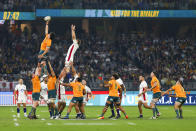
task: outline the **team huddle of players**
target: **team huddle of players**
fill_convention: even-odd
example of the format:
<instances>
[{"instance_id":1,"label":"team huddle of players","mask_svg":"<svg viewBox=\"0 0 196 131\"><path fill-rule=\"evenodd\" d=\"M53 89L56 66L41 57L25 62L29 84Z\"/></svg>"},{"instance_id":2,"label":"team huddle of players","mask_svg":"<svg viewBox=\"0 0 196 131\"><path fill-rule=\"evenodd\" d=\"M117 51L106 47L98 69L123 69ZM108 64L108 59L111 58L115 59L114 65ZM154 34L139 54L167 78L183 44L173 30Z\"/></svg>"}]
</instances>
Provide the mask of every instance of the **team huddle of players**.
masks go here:
<instances>
[{"instance_id":1,"label":"team huddle of players","mask_svg":"<svg viewBox=\"0 0 196 131\"><path fill-rule=\"evenodd\" d=\"M26 111L26 98L27 94L26 87L23 83L22 79L19 80L19 84L16 86L14 95L17 101L17 112L19 118L20 108L20 104L23 103L24 111L24 115L30 119L37 119L36 113L36 109L38 106L40 101L44 100L47 104L51 119L57 119L61 118L61 114L63 111L66 105L65 88L73 88L73 97L69 105L66 116L62 119L69 119L69 114L74 106L77 114L76 118L85 119L85 110L84 108L89 98L92 94L90 88L86 85L86 81L81 79L80 73L77 73L73 63L74 55L81 44L80 40L76 39L75 26L71 24L71 31L73 43L69 48L65 60L65 65L60 74L58 78L57 78L55 73L49 60L47 55L50 49L52 41L55 37L54 33L48 33L48 29L49 21L46 21L46 25L45 32L46 36L41 45L40 51L38 57L39 60L34 74L32 74L32 81L33 89L32 94L33 104L30 112L28 116L27 116ZM160 116L160 114L156 104L159 100L161 96L169 93L169 91L175 90L176 96L170 96L173 97L177 97L174 107L178 118L182 118L182 106L186 99L186 95L184 89L179 81L170 89L165 92L161 92L161 87L159 81L153 72L150 75L152 79L151 82L151 88L149 88L145 80L144 76L140 75L139 80L141 83L139 87L138 102L138 106L140 114L139 118L143 118L142 109L142 104L146 108L152 110L153 114L152 120ZM120 111L124 114L126 119L128 119L128 116L124 110L121 105L122 95L123 90L124 92L124 97L126 97L126 90L125 86L120 78L117 74L113 74L110 81L104 83L104 87L109 88L109 95L102 113L98 119L104 119L104 114L110 106L112 114L109 118L117 117L116 119L120 118ZM147 103L147 91L153 91L153 97L149 106ZM114 111L114 107L116 108L117 116L115 115ZM68 82L64 83L66 78L68 78ZM18 96L16 96L16 91L19 91ZM58 100L58 103L56 107L55 101Z\"/></svg>"}]
</instances>

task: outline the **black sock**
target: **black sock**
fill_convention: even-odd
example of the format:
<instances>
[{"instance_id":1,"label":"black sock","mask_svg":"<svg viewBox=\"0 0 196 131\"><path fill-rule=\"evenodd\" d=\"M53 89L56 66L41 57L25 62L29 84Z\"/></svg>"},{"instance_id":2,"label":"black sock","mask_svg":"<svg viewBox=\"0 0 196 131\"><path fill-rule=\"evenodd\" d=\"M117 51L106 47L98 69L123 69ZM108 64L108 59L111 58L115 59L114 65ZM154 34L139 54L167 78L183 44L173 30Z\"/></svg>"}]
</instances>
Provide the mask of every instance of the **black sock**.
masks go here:
<instances>
[{"instance_id":1,"label":"black sock","mask_svg":"<svg viewBox=\"0 0 196 131\"><path fill-rule=\"evenodd\" d=\"M118 107L116 110L117 111L117 115L120 115L120 111Z\"/></svg>"},{"instance_id":2,"label":"black sock","mask_svg":"<svg viewBox=\"0 0 196 131\"><path fill-rule=\"evenodd\" d=\"M156 114L159 114L159 111L156 105L155 106Z\"/></svg>"},{"instance_id":3,"label":"black sock","mask_svg":"<svg viewBox=\"0 0 196 131\"><path fill-rule=\"evenodd\" d=\"M102 113L101 116L102 118L104 115L104 113Z\"/></svg>"},{"instance_id":4,"label":"black sock","mask_svg":"<svg viewBox=\"0 0 196 131\"><path fill-rule=\"evenodd\" d=\"M24 113L26 113L26 108L23 108Z\"/></svg>"},{"instance_id":5,"label":"black sock","mask_svg":"<svg viewBox=\"0 0 196 131\"><path fill-rule=\"evenodd\" d=\"M20 108L17 108L17 113L20 113Z\"/></svg>"},{"instance_id":6,"label":"black sock","mask_svg":"<svg viewBox=\"0 0 196 131\"><path fill-rule=\"evenodd\" d=\"M70 113L67 113L67 115L68 117Z\"/></svg>"}]
</instances>

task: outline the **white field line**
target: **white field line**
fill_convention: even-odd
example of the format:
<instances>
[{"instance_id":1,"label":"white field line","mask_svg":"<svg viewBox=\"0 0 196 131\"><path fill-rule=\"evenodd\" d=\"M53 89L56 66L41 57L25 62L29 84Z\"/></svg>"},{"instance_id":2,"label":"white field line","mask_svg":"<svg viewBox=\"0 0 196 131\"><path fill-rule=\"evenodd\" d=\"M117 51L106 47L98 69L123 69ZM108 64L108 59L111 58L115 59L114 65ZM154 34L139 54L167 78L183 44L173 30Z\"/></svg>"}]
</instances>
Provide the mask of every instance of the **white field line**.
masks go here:
<instances>
[{"instance_id":1,"label":"white field line","mask_svg":"<svg viewBox=\"0 0 196 131\"><path fill-rule=\"evenodd\" d=\"M17 119L15 118L12 120L17 121Z\"/></svg>"},{"instance_id":2,"label":"white field line","mask_svg":"<svg viewBox=\"0 0 196 131\"><path fill-rule=\"evenodd\" d=\"M19 126L19 124L18 123L14 123L15 126Z\"/></svg>"},{"instance_id":3,"label":"white field line","mask_svg":"<svg viewBox=\"0 0 196 131\"><path fill-rule=\"evenodd\" d=\"M16 117L16 115L13 115L13 117Z\"/></svg>"},{"instance_id":4,"label":"white field line","mask_svg":"<svg viewBox=\"0 0 196 131\"><path fill-rule=\"evenodd\" d=\"M115 125L112 123L64 123L64 125L75 125L73 126L78 125L76 126L87 125L91 126L98 125L104 125L102 126L109 125Z\"/></svg>"},{"instance_id":5,"label":"white field line","mask_svg":"<svg viewBox=\"0 0 196 131\"><path fill-rule=\"evenodd\" d=\"M100 119L57 119L60 120L72 121L76 121L87 120L91 120L95 121Z\"/></svg>"},{"instance_id":6,"label":"white field line","mask_svg":"<svg viewBox=\"0 0 196 131\"><path fill-rule=\"evenodd\" d=\"M136 123L129 122L128 125L136 125Z\"/></svg>"},{"instance_id":7,"label":"white field line","mask_svg":"<svg viewBox=\"0 0 196 131\"><path fill-rule=\"evenodd\" d=\"M52 123L47 123L47 125L52 125Z\"/></svg>"},{"instance_id":8,"label":"white field line","mask_svg":"<svg viewBox=\"0 0 196 131\"><path fill-rule=\"evenodd\" d=\"M42 118L41 120L43 121L47 119Z\"/></svg>"}]
</instances>

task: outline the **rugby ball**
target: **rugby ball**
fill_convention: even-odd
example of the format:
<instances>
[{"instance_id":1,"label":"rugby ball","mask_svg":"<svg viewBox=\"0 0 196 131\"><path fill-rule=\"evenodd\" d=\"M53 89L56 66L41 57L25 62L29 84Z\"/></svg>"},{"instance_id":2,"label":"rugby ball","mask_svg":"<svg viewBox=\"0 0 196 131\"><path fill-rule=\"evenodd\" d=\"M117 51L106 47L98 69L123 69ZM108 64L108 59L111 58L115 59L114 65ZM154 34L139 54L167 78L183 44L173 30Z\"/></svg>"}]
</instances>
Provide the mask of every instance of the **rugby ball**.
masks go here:
<instances>
[{"instance_id":1,"label":"rugby ball","mask_svg":"<svg viewBox=\"0 0 196 131\"><path fill-rule=\"evenodd\" d=\"M44 18L45 21L50 21L51 19L51 17L49 16L47 16L45 17Z\"/></svg>"}]
</instances>

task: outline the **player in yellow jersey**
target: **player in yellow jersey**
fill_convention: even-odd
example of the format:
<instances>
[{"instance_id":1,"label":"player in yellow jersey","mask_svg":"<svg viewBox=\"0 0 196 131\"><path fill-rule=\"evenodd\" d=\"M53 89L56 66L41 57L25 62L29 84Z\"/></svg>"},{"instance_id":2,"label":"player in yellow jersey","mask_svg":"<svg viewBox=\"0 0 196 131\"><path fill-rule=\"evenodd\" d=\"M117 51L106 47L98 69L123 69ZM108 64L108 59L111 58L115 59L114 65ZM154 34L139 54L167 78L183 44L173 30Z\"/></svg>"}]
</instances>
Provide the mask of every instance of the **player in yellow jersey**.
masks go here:
<instances>
[{"instance_id":1,"label":"player in yellow jersey","mask_svg":"<svg viewBox=\"0 0 196 131\"><path fill-rule=\"evenodd\" d=\"M66 87L72 87L73 89L73 97L70 103L67 111L67 115L63 118L65 119L69 119L69 115L71 111L74 106L77 108L75 108L76 110L77 116L80 115L80 113L78 104L81 104L81 108L80 106L81 111L81 115L80 117L81 119L85 119L86 118L85 114L84 105L82 104L83 102L83 95L87 94L86 93L86 91L84 85L82 83L82 79L79 77L78 77L75 82L67 83L62 83L60 84Z\"/></svg>"},{"instance_id":2,"label":"player in yellow jersey","mask_svg":"<svg viewBox=\"0 0 196 131\"><path fill-rule=\"evenodd\" d=\"M109 95L107 99L106 103L101 115L98 119L104 119L104 115L110 105L110 104L115 103L113 104L117 107L115 108L119 108L121 112L122 111L124 114L126 119L128 119L128 117L124 109L121 107L120 102L120 98L118 92L120 92L120 97L122 93L121 85L120 87L119 83L115 80L115 76L114 74L111 78L111 80L106 84L103 85L108 88L109 88ZM117 115L116 119L120 118L120 115Z\"/></svg>"},{"instance_id":3,"label":"player in yellow jersey","mask_svg":"<svg viewBox=\"0 0 196 131\"><path fill-rule=\"evenodd\" d=\"M31 111L28 116L29 119L37 119L36 114L36 109L38 105L39 107L39 102L41 87L41 85L39 77L40 76L39 67L37 67L35 73L36 74L32 74L32 81L31 79L33 87L32 95L33 103Z\"/></svg>"},{"instance_id":4,"label":"player in yellow jersey","mask_svg":"<svg viewBox=\"0 0 196 131\"><path fill-rule=\"evenodd\" d=\"M160 87L161 89L160 83L156 76L155 76L154 72L150 72L152 73L150 75L152 79L151 82L151 88L147 90L149 91L152 91L153 92L153 96L152 100L150 104L152 108L153 112L153 116L152 119L156 119L155 113L156 114L158 118L160 115L159 111L156 105L156 104L159 100L161 97L161 92Z\"/></svg>"},{"instance_id":5,"label":"player in yellow jersey","mask_svg":"<svg viewBox=\"0 0 196 131\"><path fill-rule=\"evenodd\" d=\"M183 119L182 112L182 106L186 100L186 94L182 85L181 84L180 80L177 80L176 84L169 89L165 92L164 91L163 95L168 94L169 94L169 92L174 90L176 94L175 96L171 95L169 96L172 97L176 97L177 99L174 105L174 108L177 116L175 117L178 119Z\"/></svg>"},{"instance_id":6,"label":"player in yellow jersey","mask_svg":"<svg viewBox=\"0 0 196 131\"><path fill-rule=\"evenodd\" d=\"M53 32L49 33L48 34L48 29L49 21L46 21L45 33L45 37L41 44L39 55L38 54L39 61L38 63L42 65L42 74L40 75L43 75L43 72L46 76L47 74L47 68L46 63L47 55L51 46L51 44L55 37L55 34Z\"/></svg>"}]
</instances>

